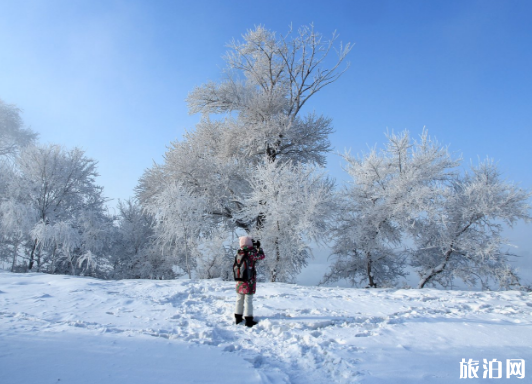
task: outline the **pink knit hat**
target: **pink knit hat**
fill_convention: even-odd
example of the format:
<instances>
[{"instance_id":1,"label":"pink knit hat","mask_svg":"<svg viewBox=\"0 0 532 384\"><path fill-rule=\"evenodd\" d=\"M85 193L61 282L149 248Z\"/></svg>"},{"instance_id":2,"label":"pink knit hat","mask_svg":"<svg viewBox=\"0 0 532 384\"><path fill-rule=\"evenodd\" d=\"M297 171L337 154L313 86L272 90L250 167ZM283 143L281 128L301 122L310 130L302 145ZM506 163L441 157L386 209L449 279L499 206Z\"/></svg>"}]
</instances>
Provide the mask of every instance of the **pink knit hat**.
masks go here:
<instances>
[{"instance_id":1,"label":"pink knit hat","mask_svg":"<svg viewBox=\"0 0 532 384\"><path fill-rule=\"evenodd\" d=\"M239 238L240 249L241 248L245 247L243 246L250 248L253 246L252 242L252 238L249 236L243 236Z\"/></svg>"}]
</instances>

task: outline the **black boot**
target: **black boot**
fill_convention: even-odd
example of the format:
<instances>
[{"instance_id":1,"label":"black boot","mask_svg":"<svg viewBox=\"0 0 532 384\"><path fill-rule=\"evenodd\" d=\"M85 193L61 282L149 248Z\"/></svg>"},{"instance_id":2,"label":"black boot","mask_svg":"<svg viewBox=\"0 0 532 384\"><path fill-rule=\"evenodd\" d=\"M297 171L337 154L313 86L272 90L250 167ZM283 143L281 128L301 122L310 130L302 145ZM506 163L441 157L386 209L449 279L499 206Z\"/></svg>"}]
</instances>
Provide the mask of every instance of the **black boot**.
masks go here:
<instances>
[{"instance_id":1,"label":"black boot","mask_svg":"<svg viewBox=\"0 0 532 384\"><path fill-rule=\"evenodd\" d=\"M245 317L245 325L248 327L252 327L257 324L259 323L253 320L253 316L249 316L251 317Z\"/></svg>"},{"instance_id":2,"label":"black boot","mask_svg":"<svg viewBox=\"0 0 532 384\"><path fill-rule=\"evenodd\" d=\"M235 314L236 325L237 324L238 324L242 322L243 320L243 315L239 314Z\"/></svg>"}]
</instances>

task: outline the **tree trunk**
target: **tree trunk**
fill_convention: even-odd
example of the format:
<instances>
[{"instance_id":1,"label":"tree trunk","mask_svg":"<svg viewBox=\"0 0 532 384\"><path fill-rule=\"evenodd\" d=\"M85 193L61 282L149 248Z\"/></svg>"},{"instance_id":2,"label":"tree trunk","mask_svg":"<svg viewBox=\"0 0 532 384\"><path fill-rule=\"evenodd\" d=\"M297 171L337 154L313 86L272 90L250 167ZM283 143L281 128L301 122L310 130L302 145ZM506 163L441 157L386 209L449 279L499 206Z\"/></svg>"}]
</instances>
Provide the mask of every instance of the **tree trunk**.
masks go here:
<instances>
[{"instance_id":1,"label":"tree trunk","mask_svg":"<svg viewBox=\"0 0 532 384\"><path fill-rule=\"evenodd\" d=\"M41 257L42 255L41 256L42 247L37 253L37 272L41 272Z\"/></svg>"},{"instance_id":2,"label":"tree trunk","mask_svg":"<svg viewBox=\"0 0 532 384\"><path fill-rule=\"evenodd\" d=\"M185 233L185 251L186 265L187 271L189 278L190 280L191 278L191 274L188 257L188 244L186 232Z\"/></svg>"},{"instance_id":3,"label":"tree trunk","mask_svg":"<svg viewBox=\"0 0 532 384\"><path fill-rule=\"evenodd\" d=\"M54 248L52 254L51 261L52 259L51 272L53 274L55 274L56 263L56 259L57 243L54 243Z\"/></svg>"},{"instance_id":4,"label":"tree trunk","mask_svg":"<svg viewBox=\"0 0 532 384\"><path fill-rule=\"evenodd\" d=\"M31 271L32 268L34 263L35 252L37 245L38 241L39 240L35 239L30 256L30 259L28 267L28 271Z\"/></svg>"},{"instance_id":5,"label":"tree trunk","mask_svg":"<svg viewBox=\"0 0 532 384\"><path fill-rule=\"evenodd\" d=\"M432 268L418 284L418 289L422 289L433 277L444 271L445 268L452 254L454 246L456 240L471 227L474 223L474 221L470 221L465 227L460 230L451 243L449 248L445 255L444 261L436 267Z\"/></svg>"},{"instance_id":6,"label":"tree trunk","mask_svg":"<svg viewBox=\"0 0 532 384\"><path fill-rule=\"evenodd\" d=\"M11 272L15 272L16 261L18 254L18 243L15 243L14 248L13 254L13 258Z\"/></svg>"},{"instance_id":7,"label":"tree trunk","mask_svg":"<svg viewBox=\"0 0 532 384\"><path fill-rule=\"evenodd\" d=\"M445 268L449 260L452 253L452 249L450 249L445 253L445 258L443 262L437 266L431 269L421 280L418 285L418 289L422 289L425 285L437 275L445 270Z\"/></svg>"},{"instance_id":8,"label":"tree trunk","mask_svg":"<svg viewBox=\"0 0 532 384\"><path fill-rule=\"evenodd\" d=\"M276 257L273 271L272 272L271 282L277 282L278 270L281 258L280 256L280 252L278 239L276 239L275 242L275 247Z\"/></svg>"},{"instance_id":9,"label":"tree trunk","mask_svg":"<svg viewBox=\"0 0 532 384\"><path fill-rule=\"evenodd\" d=\"M368 253L366 253L367 259L367 267L368 285L369 288L377 288L377 285L374 280L373 276L372 267L372 262L371 255L368 251Z\"/></svg>"},{"instance_id":10,"label":"tree trunk","mask_svg":"<svg viewBox=\"0 0 532 384\"><path fill-rule=\"evenodd\" d=\"M281 260L279 244L279 241L278 236L275 241L275 247L276 257L273 272L272 270L272 275L271 282L277 282L278 268ZM277 222L277 227L279 233L280 231L280 227L279 222Z\"/></svg>"},{"instance_id":11,"label":"tree trunk","mask_svg":"<svg viewBox=\"0 0 532 384\"><path fill-rule=\"evenodd\" d=\"M69 253L68 258L71 268L71 275L74 276L76 275L76 272L74 263L73 263L71 255Z\"/></svg>"}]
</instances>

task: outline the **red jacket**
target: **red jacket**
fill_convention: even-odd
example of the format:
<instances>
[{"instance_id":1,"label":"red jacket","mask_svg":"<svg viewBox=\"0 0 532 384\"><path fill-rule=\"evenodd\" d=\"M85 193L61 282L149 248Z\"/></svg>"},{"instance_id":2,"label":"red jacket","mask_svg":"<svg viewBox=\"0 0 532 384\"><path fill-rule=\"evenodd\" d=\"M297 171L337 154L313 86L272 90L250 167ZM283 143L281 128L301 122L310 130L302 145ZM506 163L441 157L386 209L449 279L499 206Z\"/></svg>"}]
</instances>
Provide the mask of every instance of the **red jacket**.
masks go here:
<instances>
[{"instance_id":1,"label":"red jacket","mask_svg":"<svg viewBox=\"0 0 532 384\"><path fill-rule=\"evenodd\" d=\"M240 294L255 294L256 290L256 278L255 276L248 282L243 282L239 281L236 285L236 292ZM250 264L254 269L255 263L259 260L263 260L265 257L264 253L261 248L257 251L256 247L247 248L249 247L245 247L241 248L248 251L248 257Z\"/></svg>"}]
</instances>

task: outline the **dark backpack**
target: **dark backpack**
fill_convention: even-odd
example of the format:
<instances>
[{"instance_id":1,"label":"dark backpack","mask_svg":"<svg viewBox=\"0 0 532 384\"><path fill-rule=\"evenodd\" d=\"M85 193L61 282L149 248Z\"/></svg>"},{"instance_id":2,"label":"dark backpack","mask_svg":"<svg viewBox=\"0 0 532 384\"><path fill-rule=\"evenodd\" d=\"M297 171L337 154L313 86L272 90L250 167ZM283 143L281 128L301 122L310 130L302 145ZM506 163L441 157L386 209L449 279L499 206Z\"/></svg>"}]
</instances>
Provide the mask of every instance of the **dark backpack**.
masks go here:
<instances>
[{"instance_id":1,"label":"dark backpack","mask_svg":"<svg viewBox=\"0 0 532 384\"><path fill-rule=\"evenodd\" d=\"M235 281L249 282L254 276L254 269L250 262L249 256L247 250L239 249L236 256L235 255L235 260L233 266L233 272Z\"/></svg>"}]
</instances>

